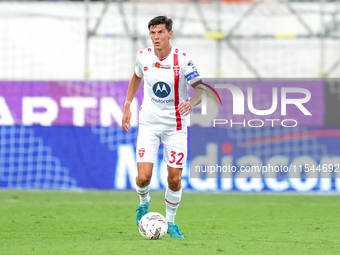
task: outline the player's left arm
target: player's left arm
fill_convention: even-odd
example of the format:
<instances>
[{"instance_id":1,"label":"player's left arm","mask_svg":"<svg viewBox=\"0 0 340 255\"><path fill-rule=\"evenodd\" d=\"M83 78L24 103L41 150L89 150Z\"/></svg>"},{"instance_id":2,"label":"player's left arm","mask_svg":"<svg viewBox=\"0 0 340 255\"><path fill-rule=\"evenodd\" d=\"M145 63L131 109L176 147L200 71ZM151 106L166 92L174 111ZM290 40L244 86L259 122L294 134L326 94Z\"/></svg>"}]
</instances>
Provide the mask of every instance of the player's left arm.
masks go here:
<instances>
[{"instance_id":1,"label":"player's left arm","mask_svg":"<svg viewBox=\"0 0 340 255\"><path fill-rule=\"evenodd\" d=\"M194 106L199 105L197 104L201 103L202 95L204 92L205 86L203 84L202 80L198 80L192 84L192 86L195 90L193 97L192 97L186 101L179 103L178 107L179 113L185 116L192 112Z\"/></svg>"},{"instance_id":2,"label":"player's left arm","mask_svg":"<svg viewBox=\"0 0 340 255\"><path fill-rule=\"evenodd\" d=\"M196 66L192 59L188 53L183 53L183 62L182 69L186 78L187 82L190 82L192 87L196 90L194 94L191 98L184 102L179 103L178 107L179 113L185 116L192 112L194 106L198 105L201 101L201 97L204 92L205 91L201 90L205 88L201 79L199 79L199 74Z\"/></svg>"}]
</instances>

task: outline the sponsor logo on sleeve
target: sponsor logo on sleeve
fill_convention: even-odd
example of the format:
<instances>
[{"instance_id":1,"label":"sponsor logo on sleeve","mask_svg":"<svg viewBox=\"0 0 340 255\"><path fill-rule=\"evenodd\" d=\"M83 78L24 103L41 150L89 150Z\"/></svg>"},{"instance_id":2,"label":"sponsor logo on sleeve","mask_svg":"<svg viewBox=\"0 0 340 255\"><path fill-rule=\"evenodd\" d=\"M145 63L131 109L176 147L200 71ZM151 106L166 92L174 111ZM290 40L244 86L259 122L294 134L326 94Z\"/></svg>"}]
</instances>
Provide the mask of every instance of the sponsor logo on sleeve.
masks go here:
<instances>
[{"instance_id":1,"label":"sponsor logo on sleeve","mask_svg":"<svg viewBox=\"0 0 340 255\"><path fill-rule=\"evenodd\" d=\"M191 67L191 69L196 71L197 69L197 67L196 67L194 62L192 61L191 60L188 64L189 67Z\"/></svg>"}]
</instances>

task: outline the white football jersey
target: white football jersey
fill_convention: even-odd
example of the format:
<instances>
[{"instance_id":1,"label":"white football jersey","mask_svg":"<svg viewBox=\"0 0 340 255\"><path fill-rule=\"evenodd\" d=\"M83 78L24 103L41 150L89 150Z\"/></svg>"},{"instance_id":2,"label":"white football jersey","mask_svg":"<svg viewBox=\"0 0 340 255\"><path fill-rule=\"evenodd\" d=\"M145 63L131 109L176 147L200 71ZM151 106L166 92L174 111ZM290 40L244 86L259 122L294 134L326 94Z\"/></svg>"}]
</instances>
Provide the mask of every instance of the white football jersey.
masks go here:
<instances>
[{"instance_id":1,"label":"white football jersey","mask_svg":"<svg viewBox=\"0 0 340 255\"><path fill-rule=\"evenodd\" d=\"M186 117L178 112L178 103L188 100L188 81L199 76L197 69L189 54L173 46L167 58L161 60L155 55L153 46L142 50L137 55L135 70L136 76L144 78L144 98L139 113L139 123L152 130L181 130L187 127L186 122Z\"/></svg>"}]
</instances>

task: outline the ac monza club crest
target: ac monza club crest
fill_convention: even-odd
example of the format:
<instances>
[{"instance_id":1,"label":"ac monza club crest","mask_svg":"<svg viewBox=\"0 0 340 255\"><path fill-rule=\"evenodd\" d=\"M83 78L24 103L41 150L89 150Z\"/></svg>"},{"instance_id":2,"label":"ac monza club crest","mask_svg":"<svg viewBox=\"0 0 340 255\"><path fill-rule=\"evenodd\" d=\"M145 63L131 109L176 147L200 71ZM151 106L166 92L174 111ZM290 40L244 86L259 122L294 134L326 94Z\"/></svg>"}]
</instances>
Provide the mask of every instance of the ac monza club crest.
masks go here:
<instances>
[{"instance_id":1,"label":"ac monza club crest","mask_svg":"<svg viewBox=\"0 0 340 255\"><path fill-rule=\"evenodd\" d=\"M183 56L186 56L186 53L183 53Z\"/></svg>"},{"instance_id":2,"label":"ac monza club crest","mask_svg":"<svg viewBox=\"0 0 340 255\"><path fill-rule=\"evenodd\" d=\"M139 151L139 155L141 159L143 157L145 153L145 149L144 148L140 148Z\"/></svg>"},{"instance_id":3,"label":"ac monza club crest","mask_svg":"<svg viewBox=\"0 0 340 255\"><path fill-rule=\"evenodd\" d=\"M179 66L178 65L174 65L174 67L173 67L175 75L178 76L179 74Z\"/></svg>"},{"instance_id":4,"label":"ac monza club crest","mask_svg":"<svg viewBox=\"0 0 340 255\"><path fill-rule=\"evenodd\" d=\"M143 53L143 51L138 52L141 53Z\"/></svg>"},{"instance_id":5,"label":"ac monza club crest","mask_svg":"<svg viewBox=\"0 0 340 255\"><path fill-rule=\"evenodd\" d=\"M146 49L149 51L151 51L151 48Z\"/></svg>"},{"instance_id":6,"label":"ac monza club crest","mask_svg":"<svg viewBox=\"0 0 340 255\"><path fill-rule=\"evenodd\" d=\"M146 65L144 68L144 71L147 71L148 69L148 67Z\"/></svg>"},{"instance_id":7,"label":"ac monza club crest","mask_svg":"<svg viewBox=\"0 0 340 255\"><path fill-rule=\"evenodd\" d=\"M175 49L175 52L178 53L178 49Z\"/></svg>"}]
</instances>

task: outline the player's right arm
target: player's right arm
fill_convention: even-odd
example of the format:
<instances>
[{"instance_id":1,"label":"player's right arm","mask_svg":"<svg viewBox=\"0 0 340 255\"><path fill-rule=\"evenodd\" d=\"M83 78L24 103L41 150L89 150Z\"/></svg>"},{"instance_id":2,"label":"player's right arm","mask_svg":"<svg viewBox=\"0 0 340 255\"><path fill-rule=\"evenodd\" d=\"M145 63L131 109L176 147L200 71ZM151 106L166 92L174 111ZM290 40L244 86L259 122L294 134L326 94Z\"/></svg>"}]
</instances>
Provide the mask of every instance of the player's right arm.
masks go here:
<instances>
[{"instance_id":1,"label":"player's right arm","mask_svg":"<svg viewBox=\"0 0 340 255\"><path fill-rule=\"evenodd\" d=\"M124 109L122 121L122 127L125 132L127 132L129 131L131 116L131 112L130 108L132 101L134 98L141 84L143 77L140 77L135 74L137 73L134 73L130 81L128 88L126 99L124 106Z\"/></svg>"}]
</instances>

